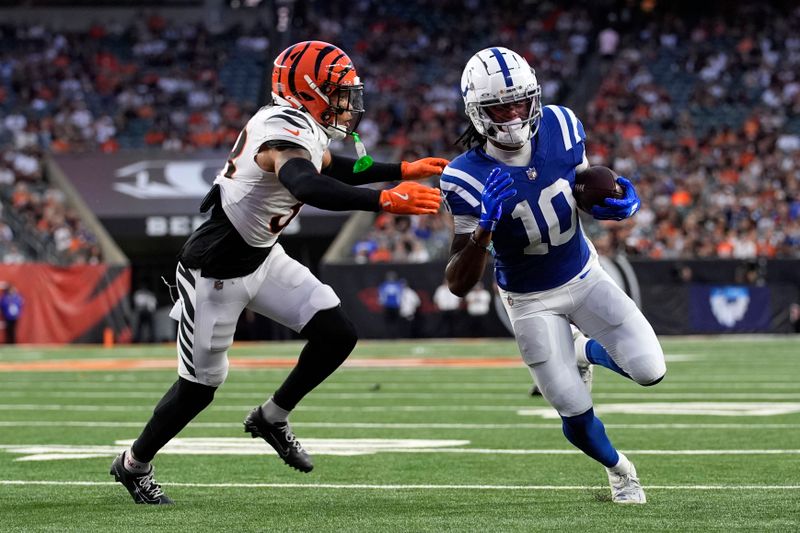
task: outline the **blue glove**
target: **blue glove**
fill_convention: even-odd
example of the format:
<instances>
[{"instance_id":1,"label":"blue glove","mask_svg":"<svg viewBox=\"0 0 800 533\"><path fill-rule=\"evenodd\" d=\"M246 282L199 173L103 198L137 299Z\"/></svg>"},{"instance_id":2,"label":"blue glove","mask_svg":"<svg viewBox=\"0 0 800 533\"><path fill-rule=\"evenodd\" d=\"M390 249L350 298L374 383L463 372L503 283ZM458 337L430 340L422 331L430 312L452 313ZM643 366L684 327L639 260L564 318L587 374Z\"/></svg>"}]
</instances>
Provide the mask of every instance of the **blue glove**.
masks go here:
<instances>
[{"instance_id":1,"label":"blue glove","mask_svg":"<svg viewBox=\"0 0 800 533\"><path fill-rule=\"evenodd\" d=\"M485 183L481 199L481 216L479 222L479 226L488 231L494 231L498 221L502 214L503 203L517 194L516 189L511 188L514 182L509 173L505 172L501 173L500 167L495 167L490 173Z\"/></svg>"},{"instance_id":2,"label":"blue glove","mask_svg":"<svg viewBox=\"0 0 800 533\"><path fill-rule=\"evenodd\" d=\"M600 220L614 220L619 221L631 217L639 210L641 203L633 185L627 178L619 176L617 182L623 187L624 195L622 199L610 198L606 198L605 201L606 206L593 206L591 212L594 218Z\"/></svg>"}]
</instances>

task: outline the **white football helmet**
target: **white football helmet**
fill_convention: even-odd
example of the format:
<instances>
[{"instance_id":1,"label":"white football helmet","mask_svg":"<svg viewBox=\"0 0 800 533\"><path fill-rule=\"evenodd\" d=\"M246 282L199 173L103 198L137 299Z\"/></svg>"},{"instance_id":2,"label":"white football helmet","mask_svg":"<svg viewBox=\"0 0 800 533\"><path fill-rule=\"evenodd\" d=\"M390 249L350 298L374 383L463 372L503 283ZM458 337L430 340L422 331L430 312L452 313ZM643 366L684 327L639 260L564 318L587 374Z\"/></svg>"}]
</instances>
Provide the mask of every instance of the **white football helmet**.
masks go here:
<instances>
[{"instance_id":1,"label":"white football helmet","mask_svg":"<svg viewBox=\"0 0 800 533\"><path fill-rule=\"evenodd\" d=\"M542 114L541 101L541 89L533 70L522 56L506 48L500 47L492 47L480 51L471 57L462 73L461 90L467 114L478 133L500 144L515 147L521 147L532 138L538 129Z\"/></svg>"}]
</instances>

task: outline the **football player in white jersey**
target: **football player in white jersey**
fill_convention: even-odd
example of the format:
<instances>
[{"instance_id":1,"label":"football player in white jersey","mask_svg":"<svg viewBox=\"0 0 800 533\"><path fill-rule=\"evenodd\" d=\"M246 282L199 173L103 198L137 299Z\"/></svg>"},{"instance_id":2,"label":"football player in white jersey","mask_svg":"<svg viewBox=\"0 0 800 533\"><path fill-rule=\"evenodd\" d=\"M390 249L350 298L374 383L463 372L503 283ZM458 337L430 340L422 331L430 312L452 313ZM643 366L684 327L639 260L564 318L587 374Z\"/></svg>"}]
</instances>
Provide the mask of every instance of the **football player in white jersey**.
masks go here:
<instances>
[{"instance_id":1,"label":"football player in white jersey","mask_svg":"<svg viewBox=\"0 0 800 533\"><path fill-rule=\"evenodd\" d=\"M564 434L572 444L606 467L614 503L645 503L646 499L633 464L613 447L600 420L594 414L591 395L580 376L576 355L584 367L590 363L602 365L644 386L659 383L666 371L663 353L653 329L638 308L601 268L595 250L581 228L572 191L576 174L589 167L584 148L585 133L582 125L570 109L555 105L540 106L541 89L534 72L523 57L507 48L495 47L479 51L468 62L462 76L461 89L471 126L461 138L470 149L446 167L440 181L447 207L454 217L454 238L445 277L452 292L463 297L482 276L490 253L494 255L496 280L521 353L543 395L562 417ZM622 176L617 181L625 189L624 199L606 199L606 206L594 206L592 214L597 219L621 220L635 214L640 203L632 184ZM573 336L570 321L592 338Z\"/></svg>"},{"instance_id":2,"label":"football player in white jersey","mask_svg":"<svg viewBox=\"0 0 800 533\"><path fill-rule=\"evenodd\" d=\"M441 201L440 190L409 181L440 174L448 160L429 158L397 164L375 163L365 168L352 159L331 154L327 147L332 139L343 139L354 131L363 112L363 86L350 59L339 47L319 41L307 41L290 46L275 59L272 75L272 104L260 109L246 124L209 194L201 204L201 211L211 210L211 217L190 236L180 252L176 275L179 297L171 316L179 321L177 345L179 378L156 406L154 413L133 445L114 460L110 473L127 488L136 503L157 504L173 503L154 480L151 461L157 452L212 401L216 389L224 382L228 369L227 352L232 343L238 318L246 307L292 329L308 340L287 379L264 404L253 409L245 419L245 431L268 442L288 465L307 473L313 468L311 458L296 439L286 419L298 402L343 363L357 342L356 330L343 312L337 295L301 264L288 256L277 242L279 235L305 204L336 211L359 210L425 215L437 213ZM400 180L399 186L381 191L355 185Z\"/></svg>"}]
</instances>

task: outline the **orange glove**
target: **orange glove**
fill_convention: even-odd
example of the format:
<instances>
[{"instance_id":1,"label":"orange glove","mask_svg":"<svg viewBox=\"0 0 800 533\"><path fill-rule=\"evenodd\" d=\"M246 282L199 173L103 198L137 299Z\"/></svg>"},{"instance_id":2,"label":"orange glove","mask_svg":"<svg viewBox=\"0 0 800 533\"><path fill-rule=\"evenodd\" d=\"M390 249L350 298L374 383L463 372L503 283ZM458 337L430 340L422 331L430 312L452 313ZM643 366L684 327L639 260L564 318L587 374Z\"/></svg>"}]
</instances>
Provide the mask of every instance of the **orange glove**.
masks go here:
<instances>
[{"instance_id":1,"label":"orange glove","mask_svg":"<svg viewBox=\"0 0 800 533\"><path fill-rule=\"evenodd\" d=\"M428 157L413 162L401 161L401 175L403 180L420 180L432 176L436 176L440 175L444 169L450 162L445 159L432 157Z\"/></svg>"},{"instance_id":2,"label":"orange glove","mask_svg":"<svg viewBox=\"0 0 800 533\"><path fill-rule=\"evenodd\" d=\"M437 214L441 201L440 189L428 187L414 182L404 182L391 189L381 191L380 196L380 205L382 210L392 213L399 214Z\"/></svg>"}]
</instances>

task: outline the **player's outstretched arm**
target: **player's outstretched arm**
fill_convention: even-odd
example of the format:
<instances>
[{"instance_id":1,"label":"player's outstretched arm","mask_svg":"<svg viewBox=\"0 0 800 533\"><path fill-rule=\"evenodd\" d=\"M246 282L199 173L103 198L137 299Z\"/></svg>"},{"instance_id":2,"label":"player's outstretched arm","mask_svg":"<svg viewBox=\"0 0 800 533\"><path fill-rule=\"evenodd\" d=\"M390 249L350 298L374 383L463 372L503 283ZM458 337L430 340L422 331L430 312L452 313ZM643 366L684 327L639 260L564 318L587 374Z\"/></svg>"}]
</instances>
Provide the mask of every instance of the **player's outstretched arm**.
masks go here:
<instances>
[{"instance_id":1,"label":"player's outstretched arm","mask_svg":"<svg viewBox=\"0 0 800 533\"><path fill-rule=\"evenodd\" d=\"M398 164L374 162L371 167L356 173L354 169L356 159L336 155L327 150L324 156L322 173L350 185L361 185L373 183L407 180L419 180L440 175L449 162L447 159L429 157L410 162L404 161Z\"/></svg>"},{"instance_id":2,"label":"player's outstretched arm","mask_svg":"<svg viewBox=\"0 0 800 533\"><path fill-rule=\"evenodd\" d=\"M464 297L482 277L488 260L492 235L503 212L503 204L516 195L516 190L512 188L513 180L508 173L500 173L500 169L494 168L486 181L481 201L481 217L475 230L472 234L465 234L455 235L451 247L451 256L445 271L445 275L450 291L457 296Z\"/></svg>"},{"instance_id":3,"label":"player's outstretched arm","mask_svg":"<svg viewBox=\"0 0 800 533\"><path fill-rule=\"evenodd\" d=\"M335 211L360 210L365 211L384 211L407 214L433 214L437 212L441 201L440 190L414 183L403 183L393 189L382 191L351 186L319 173L311 161L309 153L300 147L295 148L277 147L264 149L257 156L257 162L262 169L275 172L283 185L301 202L323 209Z\"/></svg>"}]
</instances>

